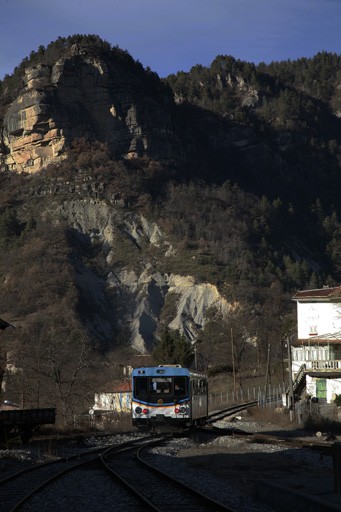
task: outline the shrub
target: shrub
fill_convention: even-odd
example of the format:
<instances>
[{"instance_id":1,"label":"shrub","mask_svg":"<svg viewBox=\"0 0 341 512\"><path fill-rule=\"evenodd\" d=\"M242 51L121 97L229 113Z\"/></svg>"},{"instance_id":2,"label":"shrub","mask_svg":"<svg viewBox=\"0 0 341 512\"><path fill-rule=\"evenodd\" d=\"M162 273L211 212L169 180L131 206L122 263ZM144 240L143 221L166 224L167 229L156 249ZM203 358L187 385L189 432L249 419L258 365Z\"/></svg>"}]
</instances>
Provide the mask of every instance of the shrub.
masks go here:
<instances>
[{"instance_id":1,"label":"shrub","mask_svg":"<svg viewBox=\"0 0 341 512\"><path fill-rule=\"evenodd\" d=\"M335 405L339 407L340 405L341 407L341 394L337 394L334 400Z\"/></svg>"},{"instance_id":2,"label":"shrub","mask_svg":"<svg viewBox=\"0 0 341 512\"><path fill-rule=\"evenodd\" d=\"M211 377L212 377L220 373L232 372L232 367L228 365L218 365L210 368L208 368L208 376Z\"/></svg>"}]
</instances>

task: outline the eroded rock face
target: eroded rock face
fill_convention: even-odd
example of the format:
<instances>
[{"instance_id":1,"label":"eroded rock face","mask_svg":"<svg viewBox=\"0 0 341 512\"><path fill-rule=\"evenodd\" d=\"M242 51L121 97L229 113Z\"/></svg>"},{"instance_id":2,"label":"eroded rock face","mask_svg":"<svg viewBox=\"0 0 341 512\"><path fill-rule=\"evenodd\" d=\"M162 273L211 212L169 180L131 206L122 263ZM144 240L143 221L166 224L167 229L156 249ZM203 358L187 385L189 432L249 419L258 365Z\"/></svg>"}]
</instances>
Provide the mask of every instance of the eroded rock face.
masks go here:
<instances>
[{"instance_id":1,"label":"eroded rock face","mask_svg":"<svg viewBox=\"0 0 341 512\"><path fill-rule=\"evenodd\" d=\"M199 329L204 326L206 311L213 306L224 318L228 317L230 311L234 306L221 297L216 287L207 283L196 283L192 276L183 276L172 274L166 274L158 272L153 272L147 267L140 275L134 271L114 273L109 274L107 282L110 288L115 289L122 299L122 303L130 303L130 310L128 314L131 331L131 342L134 348L141 353L145 353L151 350L156 329L159 323L161 313L169 294L176 298L175 303L175 315L168 325L170 329L176 329L185 335L188 341L194 340Z\"/></svg>"},{"instance_id":2,"label":"eroded rock face","mask_svg":"<svg viewBox=\"0 0 341 512\"><path fill-rule=\"evenodd\" d=\"M219 293L216 287L207 283L196 283L192 276L183 276L172 274L166 274L158 272L151 272L148 267L140 274L123 271L116 274L112 273L108 276L108 286L116 290L122 299L122 303L130 303L130 310L128 314L131 331L131 343L136 350L142 353L146 353L151 350L156 329L159 323L161 313L169 293L175 298L175 315L168 325L170 329L176 329L185 335L188 341L194 340L199 329L204 326L206 311L212 306L226 319L234 305L228 303Z\"/></svg>"},{"instance_id":3,"label":"eroded rock face","mask_svg":"<svg viewBox=\"0 0 341 512\"><path fill-rule=\"evenodd\" d=\"M146 155L155 159L167 162L174 162L177 142L172 128L170 111L171 99L169 95L146 90L140 77L126 70L120 63L84 53L75 48L72 56L61 59L51 67L41 65L27 69L24 81L25 86L20 95L10 106L4 118L4 128L1 135L2 147L1 159L2 167L17 171L36 172L52 162L56 163L64 157L66 147L74 138L85 137L90 140L98 140L105 141L116 156L128 158Z\"/></svg>"},{"instance_id":4,"label":"eroded rock face","mask_svg":"<svg viewBox=\"0 0 341 512\"><path fill-rule=\"evenodd\" d=\"M116 252L121 250L119 237L124 236L134 245L141 248L142 242L155 246L170 258L174 252L159 226L136 214L116 208L103 202L92 202L84 200L75 200L51 206L44 214L49 218L64 218L75 232L80 244L85 237L89 240L100 240L110 269L106 276L99 277L80 261L76 265L76 279L81 292L91 303L88 307L86 322L87 327L98 339L107 340L112 336L112 320L129 330L131 347L143 354L151 350L157 328L167 299L172 300L174 313L168 324L170 329L178 329L190 341L194 340L199 329L204 326L207 308L213 307L226 319L234 305L227 302L219 293L216 287L208 283L197 283L193 277L177 275L156 270L151 261L141 252L138 265L122 267L113 264ZM115 304L111 303L107 296L116 296Z\"/></svg>"}]
</instances>

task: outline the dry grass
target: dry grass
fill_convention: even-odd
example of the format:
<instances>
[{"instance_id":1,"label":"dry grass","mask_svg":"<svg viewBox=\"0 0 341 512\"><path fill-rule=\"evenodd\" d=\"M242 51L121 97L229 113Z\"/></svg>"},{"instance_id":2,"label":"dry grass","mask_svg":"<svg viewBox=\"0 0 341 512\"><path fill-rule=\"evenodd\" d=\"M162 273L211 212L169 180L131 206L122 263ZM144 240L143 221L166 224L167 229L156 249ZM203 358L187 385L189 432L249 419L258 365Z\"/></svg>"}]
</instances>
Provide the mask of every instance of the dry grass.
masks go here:
<instances>
[{"instance_id":1,"label":"dry grass","mask_svg":"<svg viewBox=\"0 0 341 512\"><path fill-rule=\"evenodd\" d=\"M263 407L256 406L248 409L248 420L255 422L268 424L275 425L282 428L287 428L294 429L298 427L297 422L295 418L291 419L288 409L277 408Z\"/></svg>"},{"instance_id":2,"label":"dry grass","mask_svg":"<svg viewBox=\"0 0 341 512\"><path fill-rule=\"evenodd\" d=\"M242 373L236 375L236 389L240 395L241 389L246 396L249 389L251 395L253 395L253 391L255 388L257 394L259 390L263 391L266 383L266 375L262 373L240 372ZM234 389L234 381L232 373L221 373L209 378L209 393L221 393L232 392ZM271 378L269 382L270 387L278 389L282 384L281 376L271 375Z\"/></svg>"}]
</instances>

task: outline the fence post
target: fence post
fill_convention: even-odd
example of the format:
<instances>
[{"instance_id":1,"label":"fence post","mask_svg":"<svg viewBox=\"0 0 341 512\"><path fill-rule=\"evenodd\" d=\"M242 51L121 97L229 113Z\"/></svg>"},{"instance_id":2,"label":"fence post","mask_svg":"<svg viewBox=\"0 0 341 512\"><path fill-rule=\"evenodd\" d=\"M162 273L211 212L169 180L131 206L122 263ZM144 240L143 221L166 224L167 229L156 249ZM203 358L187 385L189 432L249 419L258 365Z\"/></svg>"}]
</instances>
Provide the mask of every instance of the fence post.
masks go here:
<instances>
[{"instance_id":1,"label":"fence post","mask_svg":"<svg viewBox=\"0 0 341 512\"><path fill-rule=\"evenodd\" d=\"M298 401L297 407L298 423L300 426L302 422L301 406L301 403L299 402Z\"/></svg>"}]
</instances>

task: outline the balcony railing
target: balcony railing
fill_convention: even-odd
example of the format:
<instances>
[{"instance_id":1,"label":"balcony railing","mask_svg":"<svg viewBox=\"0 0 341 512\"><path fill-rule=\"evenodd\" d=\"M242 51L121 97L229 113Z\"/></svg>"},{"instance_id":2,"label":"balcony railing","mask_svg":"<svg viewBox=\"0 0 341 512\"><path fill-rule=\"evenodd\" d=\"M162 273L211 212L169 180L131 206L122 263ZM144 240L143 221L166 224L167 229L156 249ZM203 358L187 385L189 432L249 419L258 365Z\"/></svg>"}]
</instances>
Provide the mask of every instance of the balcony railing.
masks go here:
<instances>
[{"instance_id":1,"label":"balcony railing","mask_svg":"<svg viewBox=\"0 0 341 512\"><path fill-rule=\"evenodd\" d=\"M308 369L317 370L322 371L320 370L331 371L341 371L341 360L321 360L317 361L306 361L307 370Z\"/></svg>"}]
</instances>

